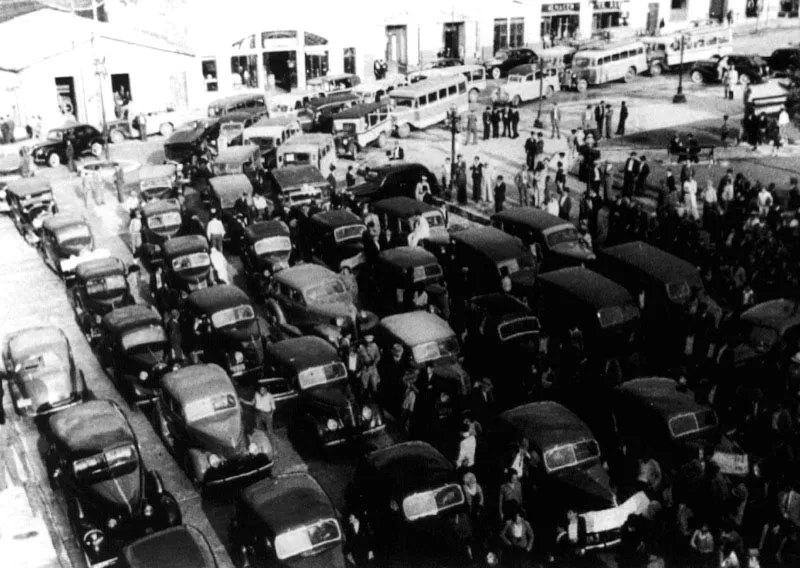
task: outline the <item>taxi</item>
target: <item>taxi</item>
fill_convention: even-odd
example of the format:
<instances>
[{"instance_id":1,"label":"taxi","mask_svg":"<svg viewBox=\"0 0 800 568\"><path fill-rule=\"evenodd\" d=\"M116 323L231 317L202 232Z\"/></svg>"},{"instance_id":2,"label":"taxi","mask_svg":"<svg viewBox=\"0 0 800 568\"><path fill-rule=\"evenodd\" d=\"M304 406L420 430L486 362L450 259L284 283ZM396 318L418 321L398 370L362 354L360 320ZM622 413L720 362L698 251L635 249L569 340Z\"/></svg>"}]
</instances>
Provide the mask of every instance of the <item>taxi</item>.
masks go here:
<instances>
[{"instance_id":1,"label":"taxi","mask_svg":"<svg viewBox=\"0 0 800 568\"><path fill-rule=\"evenodd\" d=\"M278 117L276 118L263 118L243 131L243 145L256 145L261 152L262 162L267 170L277 167L277 148L302 131L297 118L289 117Z\"/></svg>"},{"instance_id":2,"label":"taxi","mask_svg":"<svg viewBox=\"0 0 800 568\"><path fill-rule=\"evenodd\" d=\"M88 221L83 216L73 213L58 213L45 219L42 226L41 239L39 243L40 250L46 263L52 268L61 279L69 283L74 276L74 272L78 264L86 261L111 256L107 249L96 249L94 235Z\"/></svg>"},{"instance_id":3,"label":"taxi","mask_svg":"<svg viewBox=\"0 0 800 568\"><path fill-rule=\"evenodd\" d=\"M92 345L101 337L101 322L103 316L116 308L135 304L128 280L129 274L139 272L138 264L127 266L115 256L82 262L76 269L75 281L71 291L71 301L79 326Z\"/></svg>"},{"instance_id":4,"label":"taxi","mask_svg":"<svg viewBox=\"0 0 800 568\"><path fill-rule=\"evenodd\" d=\"M321 172L328 172L331 165L336 165L337 161L336 148L334 137L329 133L306 133L295 136L278 148L277 157L277 168L293 166L309 165L315 167Z\"/></svg>"},{"instance_id":5,"label":"taxi","mask_svg":"<svg viewBox=\"0 0 800 568\"><path fill-rule=\"evenodd\" d=\"M205 288L214 284L211 266L208 241L204 236L194 235L187 235L174 238L164 243L159 263L151 274L150 290L159 309L163 314L167 309L177 308L184 296L195 290Z\"/></svg>"},{"instance_id":6,"label":"taxi","mask_svg":"<svg viewBox=\"0 0 800 568\"><path fill-rule=\"evenodd\" d=\"M183 227L183 209L179 201L173 198L153 199L143 204L141 208L142 216L141 220L142 226L143 255L145 262L152 262L153 258L158 256L161 248L166 241L179 235Z\"/></svg>"},{"instance_id":7,"label":"taxi","mask_svg":"<svg viewBox=\"0 0 800 568\"><path fill-rule=\"evenodd\" d=\"M145 203L157 199L175 198L178 188L177 173L177 165L173 163L160 165L143 165L138 171L138 190L140 202Z\"/></svg>"},{"instance_id":8,"label":"taxi","mask_svg":"<svg viewBox=\"0 0 800 568\"><path fill-rule=\"evenodd\" d=\"M423 290L428 297L428 306L433 307L439 315L447 316L449 308L449 299L442 268L436 256L423 248L402 246L389 249L381 252L372 265L370 290L372 302L382 315L389 315L419 309L413 305L413 295L416 290Z\"/></svg>"},{"instance_id":9,"label":"taxi","mask_svg":"<svg viewBox=\"0 0 800 568\"><path fill-rule=\"evenodd\" d=\"M415 223L419 217L423 217L430 228L430 237L422 244L442 255L450 240L450 235L447 230L447 219L442 210L432 205L404 196L386 198L372 204L373 211L379 218L382 230L391 229L398 239L406 240L414 228Z\"/></svg>"},{"instance_id":10,"label":"taxi","mask_svg":"<svg viewBox=\"0 0 800 568\"><path fill-rule=\"evenodd\" d=\"M210 180L213 185L215 179L227 176L244 174L253 186L260 188L264 174L263 159L259 147L254 145L248 144L249 145L235 146L221 149L214 158L212 164L212 169L217 177Z\"/></svg>"},{"instance_id":11,"label":"taxi","mask_svg":"<svg viewBox=\"0 0 800 568\"><path fill-rule=\"evenodd\" d=\"M23 235L29 244L35 244L39 242L41 230L45 219L57 213L58 209L50 182L39 177L23 178L9 182L5 189L5 201L8 205L11 218L18 232Z\"/></svg>"},{"instance_id":12,"label":"taxi","mask_svg":"<svg viewBox=\"0 0 800 568\"><path fill-rule=\"evenodd\" d=\"M311 250L311 257L313 261L337 271L344 267L348 267L354 271L367 261L364 252L363 235L367 228L359 217L347 210L342 209L321 212L314 215L309 219L308 228L308 238Z\"/></svg>"},{"instance_id":13,"label":"taxi","mask_svg":"<svg viewBox=\"0 0 800 568\"><path fill-rule=\"evenodd\" d=\"M268 194L281 203L284 209L288 210L295 207L309 207L312 201L316 202L319 207L328 202L329 184L318 168L313 165L297 165L290 167L273 169L267 174L266 183Z\"/></svg>"},{"instance_id":14,"label":"taxi","mask_svg":"<svg viewBox=\"0 0 800 568\"><path fill-rule=\"evenodd\" d=\"M561 88L561 80L558 69L554 67L541 68L538 64L525 64L513 68L509 71L506 83L500 87L500 100L518 106L523 103L542 98L552 98Z\"/></svg>"},{"instance_id":15,"label":"taxi","mask_svg":"<svg viewBox=\"0 0 800 568\"><path fill-rule=\"evenodd\" d=\"M256 298L262 298L265 293L273 275L283 269L289 267L293 249L289 228L281 221L277 220L254 222L246 228L243 234L243 239L238 248L248 286Z\"/></svg>"},{"instance_id":16,"label":"taxi","mask_svg":"<svg viewBox=\"0 0 800 568\"><path fill-rule=\"evenodd\" d=\"M228 243L240 243L243 237L245 229L249 223L249 218L237 205L237 201L244 198L250 211L254 211L253 198L254 187L249 177L243 174L230 174L232 175L218 176L210 179L210 184L208 196L211 208L217 210L221 221L225 229L224 241ZM266 214L270 213L269 201Z\"/></svg>"}]
</instances>

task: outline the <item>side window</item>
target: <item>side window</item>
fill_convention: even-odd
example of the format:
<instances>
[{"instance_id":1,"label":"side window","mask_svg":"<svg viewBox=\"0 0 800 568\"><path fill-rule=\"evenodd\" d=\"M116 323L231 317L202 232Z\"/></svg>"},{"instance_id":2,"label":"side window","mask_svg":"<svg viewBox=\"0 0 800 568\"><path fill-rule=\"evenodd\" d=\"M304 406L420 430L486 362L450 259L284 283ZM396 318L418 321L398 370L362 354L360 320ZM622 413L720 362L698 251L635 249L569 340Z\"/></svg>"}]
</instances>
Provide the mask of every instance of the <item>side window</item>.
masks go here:
<instances>
[{"instance_id":1,"label":"side window","mask_svg":"<svg viewBox=\"0 0 800 568\"><path fill-rule=\"evenodd\" d=\"M428 103L433 103L437 101L438 99L438 92L434 91L428 94Z\"/></svg>"},{"instance_id":2,"label":"side window","mask_svg":"<svg viewBox=\"0 0 800 568\"><path fill-rule=\"evenodd\" d=\"M443 99L446 98L448 93L446 88L442 88L441 90L440 88L438 95L439 99Z\"/></svg>"},{"instance_id":3,"label":"side window","mask_svg":"<svg viewBox=\"0 0 800 568\"><path fill-rule=\"evenodd\" d=\"M451 96L456 94L457 92L457 87L454 85L452 85L448 87L448 94Z\"/></svg>"},{"instance_id":4,"label":"side window","mask_svg":"<svg viewBox=\"0 0 800 568\"><path fill-rule=\"evenodd\" d=\"M462 82L459 82L458 86L458 90L459 94L463 94L466 93L466 83Z\"/></svg>"},{"instance_id":5,"label":"side window","mask_svg":"<svg viewBox=\"0 0 800 568\"><path fill-rule=\"evenodd\" d=\"M621 54L619 53L615 53L611 56L611 60L614 61L619 61L621 57Z\"/></svg>"},{"instance_id":6,"label":"side window","mask_svg":"<svg viewBox=\"0 0 800 568\"><path fill-rule=\"evenodd\" d=\"M417 99L417 105L418 107L422 107L426 105L427 103L427 99L425 95L423 95Z\"/></svg>"}]
</instances>

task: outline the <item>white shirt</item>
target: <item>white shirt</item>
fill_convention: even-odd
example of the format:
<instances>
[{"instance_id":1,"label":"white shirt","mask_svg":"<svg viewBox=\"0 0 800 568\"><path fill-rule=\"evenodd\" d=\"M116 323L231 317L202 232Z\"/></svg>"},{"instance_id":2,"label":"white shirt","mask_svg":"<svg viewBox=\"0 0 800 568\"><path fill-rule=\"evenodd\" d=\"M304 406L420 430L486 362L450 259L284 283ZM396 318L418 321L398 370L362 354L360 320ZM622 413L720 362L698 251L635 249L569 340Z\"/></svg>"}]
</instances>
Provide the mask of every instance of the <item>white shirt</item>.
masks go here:
<instances>
[{"instance_id":1,"label":"white shirt","mask_svg":"<svg viewBox=\"0 0 800 568\"><path fill-rule=\"evenodd\" d=\"M789 116L786 110L785 109L780 112L778 119L778 125L781 126L785 126L789 124L790 120Z\"/></svg>"},{"instance_id":2,"label":"white shirt","mask_svg":"<svg viewBox=\"0 0 800 568\"><path fill-rule=\"evenodd\" d=\"M210 240L214 236L224 236L226 233L224 226L219 218L212 218L207 225L207 236Z\"/></svg>"},{"instance_id":3,"label":"white shirt","mask_svg":"<svg viewBox=\"0 0 800 568\"><path fill-rule=\"evenodd\" d=\"M228 284L230 283L230 278L228 274L228 267L227 262L223 254L217 248L212 248L210 252L210 258L211 264L218 277L223 283Z\"/></svg>"},{"instance_id":4,"label":"white shirt","mask_svg":"<svg viewBox=\"0 0 800 568\"><path fill-rule=\"evenodd\" d=\"M759 207L768 207L772 205L773 201L772 195L765 189L760 191L758 195L758 199L757 199Z\"/></svg>"},{"instance_id":5,"label":"white shirt","mask_svg":"<svg viewBox=\"0 0 800 568\"><path fill-rule=\"evenodd\" d=\"M548 203L547 202L546 208L546 212L554 216L558 216L560 207L558 201L552 197Z\"/></svg>"},{"instance_id":6,"label":"white shirt","mask_svg":"<svg viewBox=\"0 0 800 568\"><path fill-rule=\"evenodd\" d=\"M263 395L259 392L256 393L255 398L255 408L260 411L265 412L274 412L276 407L273 395L268 391Z\"/></svg>"},{"instance_id":7,"label":"white shirt","mask_svg":"<svg viewBox=\"0 0 800 568\"><path fill-rule=\"evenodd\" d=\"M468 435L463 437L459 446L459 454L456 463L456 467L474 467L476 447L476 439L474 435Z\"/></svg>"}]
</instances>

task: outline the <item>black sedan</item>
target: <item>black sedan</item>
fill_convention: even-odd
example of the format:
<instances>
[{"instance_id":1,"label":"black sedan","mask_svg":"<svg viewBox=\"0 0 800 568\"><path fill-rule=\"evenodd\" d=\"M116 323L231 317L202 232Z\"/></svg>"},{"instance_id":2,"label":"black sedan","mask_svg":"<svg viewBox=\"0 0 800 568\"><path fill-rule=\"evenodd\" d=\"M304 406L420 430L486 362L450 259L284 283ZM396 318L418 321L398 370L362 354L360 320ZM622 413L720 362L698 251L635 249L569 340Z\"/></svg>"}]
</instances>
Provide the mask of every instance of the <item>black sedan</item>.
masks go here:
<instances>
[{"instance_id":1,"label":"black sedan","mask_svg":"<svg viewBox=\"0 0 800 568\"><path fill-rule=\"evenodd\" d=\"M745 85L752 83L761 83L769 78L769 67L766 61L756 54L734 54L721 57L715 56L708 60L696 62L690 70L690 77L693 83L699 84L704 83L720 83L719 69L720 60L725 67L733 65L739 76L739 83Z\"/></svg>"},{"instance_id":2,"label":"black sedan","mask_svg":"<svg viewBox=\"0 0 800 568\"><path fill-rule=\"evenodd\" d=\"M534 51L528 48L513 48L509 49L504 49L500 50L496 53L494 58L484 63L488 75L495 79L499 79L507 75L510 70L518 65L527 64L534 64L538 61L538 57Z\"/></svg>"},{"instance_id":3,"label":"black sedan","mask_svg":"<svg viewBox=\"0 0 800 568\"><path fill-rule=\"evenodd\" d=\"M52 129L47 133L44 140L33 147L31 153L35 163L48 165L54 167L67 162L67 140L71 141L74 151L74 157L77 158L84 154L89 153L97 157L101 155L104 145L102 133L92 126L85 124L72 124Z\"/></svg>"},{"instance_id":4,"label":"black sedan","mask_svg":"<svg viewBox=\"0 0 800 568\"><path fill-rule=\"evenodd\" d=\"M433 196L438 196L440 192L437 176L431 173L424 165L417 163L403 163L401 164L388 164L362 171L365 181L348 189L346 197L353 207L359 207L364 203L369 203L391 197L406 196L414 199L417 183L425 176Z\"/></svg>"}]
</instances>

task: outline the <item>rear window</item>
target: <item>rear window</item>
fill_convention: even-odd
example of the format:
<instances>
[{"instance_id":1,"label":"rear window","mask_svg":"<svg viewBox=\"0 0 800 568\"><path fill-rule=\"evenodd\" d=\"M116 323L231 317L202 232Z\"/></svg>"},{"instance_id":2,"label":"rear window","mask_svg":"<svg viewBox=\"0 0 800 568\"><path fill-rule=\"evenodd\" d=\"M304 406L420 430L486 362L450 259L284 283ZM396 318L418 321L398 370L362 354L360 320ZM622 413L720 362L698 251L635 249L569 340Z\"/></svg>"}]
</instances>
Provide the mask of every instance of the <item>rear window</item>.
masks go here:
<instances>
[{"instance_id":1,"label":"rear window","mask_svg":"<svg viewBox=\"0 0 800 568\"><path fill-rule=\"evenodd\" d=\"M715 412L711 409L702 409L695 412L682 414L670 418L669 423L670 434L675 438L679 438L697 432L714 427L718 425L718 420Z\"/></svg>"},{"instance_id":2,"label":"rear window","mask_svg":"<svg viewBox=\"0 0 800 568\"><path fill-rule=\"evenodd\" d=\"M537 335L540 331L540 324L538 319L534 317L524 317L506 322L498 326L498 332L500 339L504 341L527 336L532 337Z\"/></svg>"},{"instance_id":3,"label":"rear window","mask_svg":"<svg viewBox=\"0 0 800 568\"><path fill-rule=\"evenodd\" d=\"M598 317L601 327L606 328L615 326L631 320L637 318L639 314L638 309L634 306L629 306L612 306L600 309L598 312Z\"/></svg>"},{"instance_id":4,"label":"rear window","mask_svg":"<svg viewBox=\"0 0 800 568\"><path fill-rule=\"evenodd\" d=\"M688 299L691 295L691 291L688 282L682 280L668 283L666 287L668 297L674 302L682 302Z\"/></svg>"}]
</instances>

